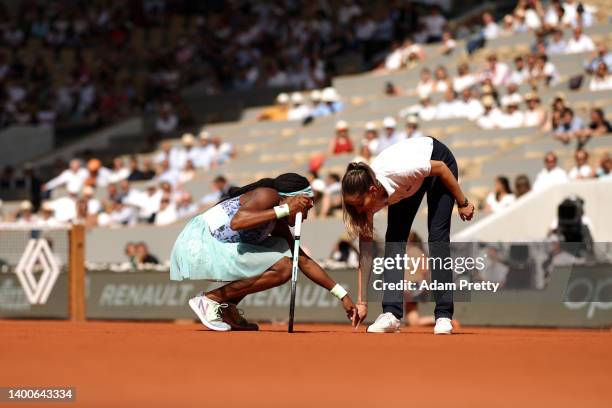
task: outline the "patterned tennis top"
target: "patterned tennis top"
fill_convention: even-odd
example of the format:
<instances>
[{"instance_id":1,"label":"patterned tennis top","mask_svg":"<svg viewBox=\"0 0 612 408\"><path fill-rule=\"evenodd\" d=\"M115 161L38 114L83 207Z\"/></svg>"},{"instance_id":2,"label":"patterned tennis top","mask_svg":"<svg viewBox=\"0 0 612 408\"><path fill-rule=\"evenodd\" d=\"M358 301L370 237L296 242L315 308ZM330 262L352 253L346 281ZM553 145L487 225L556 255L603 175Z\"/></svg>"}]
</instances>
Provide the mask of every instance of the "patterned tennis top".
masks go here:
<instances>
[{"instance_id":1,"label":"patterned tennis top","mask_svg":"<svg viewBox=\"0 0 612 408\"><path fill-rule=\"evenodd\" d=\"M223 201L204 213L203 215L208 224L211 235L221 242L234 243L249 243L253 244L261 242L268 237L276 225L276 221L272 221L250 229L236 231L230 227L231 221L240 208L240 196Z\"/></svg>"}]
</instances>

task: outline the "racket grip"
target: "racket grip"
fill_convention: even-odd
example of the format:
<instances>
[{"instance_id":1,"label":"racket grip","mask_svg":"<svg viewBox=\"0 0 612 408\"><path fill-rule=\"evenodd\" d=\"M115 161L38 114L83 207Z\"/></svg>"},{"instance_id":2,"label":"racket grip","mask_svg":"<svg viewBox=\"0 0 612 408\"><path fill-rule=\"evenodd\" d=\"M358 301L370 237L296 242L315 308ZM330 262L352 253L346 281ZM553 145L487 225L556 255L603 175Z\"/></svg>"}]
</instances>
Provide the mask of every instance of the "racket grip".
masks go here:
<instances>
[{"instance_id":1,"label":"racket grip","mask_svg":"<svg viewBox=\"0 0 612 408\"><path fill-rule=\"evenodd\" d=\"M301 234L302 214L302 212L297 212L295 218L294 231L294 235L295 237L299 237Z\"/></svg>"}]
</instances>

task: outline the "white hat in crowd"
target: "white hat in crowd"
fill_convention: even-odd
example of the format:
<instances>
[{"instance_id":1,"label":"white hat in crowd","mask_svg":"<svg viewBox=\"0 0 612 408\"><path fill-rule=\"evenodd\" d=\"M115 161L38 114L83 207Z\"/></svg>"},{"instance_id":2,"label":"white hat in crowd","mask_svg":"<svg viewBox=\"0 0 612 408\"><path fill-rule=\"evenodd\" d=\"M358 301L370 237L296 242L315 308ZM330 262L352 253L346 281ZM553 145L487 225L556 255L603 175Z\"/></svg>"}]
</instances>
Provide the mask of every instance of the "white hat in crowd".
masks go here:
<instances>
[{"instance_id":1,"label":"white hat in crowd","mask_svg":"<svg viewBox=\"0 0 612 408\"><path fill-rule=\"evenodd\" d=\"M415 115L410 115L407 117L406 124L409 125L417 125L418 123L418 117Z\"/></svg>"},{"instance_id":2,"label":"white hat in crowd","mask_svg":"<svg viewBox=\"0 0 612 408\"><path fill-rule=\"evenodd\" d=\"M189 133L187 133L183 135L181 139L183 144L188 145L190 145L194 143L195 141L193 134Z\"/></svg>"},{"instance_id":3,"label":"white hat in crowd","mask_svg":"<svg viewBox=\"0 0 612 408\"><path fill-rule=\"evenodd\" d=\"M19 207L21 211L25 211L32 210L32 205L30 201L26 200L25 200L21 202Z\"/></svg>"},{"instance_id":4,"label":"white hat in crowd","mask_svg":"<svg viewBox=\"0 0 612 408\"><path fill-rule=\"evenodd\" d=\"M53 212L54 210L52 203L49 201L44 201L41 206L42 211L49 212Z\"/></svg>"},{"instance_id":5,"label":"white hat in crowd","mask_svg":"<svg viewBox=\"0 0 612 408\"><path fill-rule=\"evenodd\" d=\"M511 94L513 95L506 95L502 98L501 102L504 107L509 106L516 106L520 105L523 100L523 99L520 95L516 94Z\"/></svg>"},{"instance_id":6,"label":"white hat in crowd","mask_svg":"<svg viewBox=\"0 0 612 408\"><path fill-rule=\"evenodd\" d=\"M376 125L375 123L370 121L371 122L367 122L365 126L366 131L376 131L377 129Z\"/></svg>"},{"instance_id":7,"label":"white hat in crowd","mask_svg":"<svg viewBox=\"0 0 612 408\"><path fill-rule=\"evenodd\" d=\"M320 101L321 99L321 92L322 91L314 89L310 94L310 99L313 101Z\"/></svg>"},{"instance_id":8,"label":"white hat in crowd","mask_svg":"<svg viewBox=\"0 0 612 408\"><path fill-rule=\"evenodd\" d=\"M315 179L311 184L312 189L317 192L324 192L326 189L326 185L324 181L320 179Z\"/></svg>"},{"instance_id":9,"label":"white hat in crowd","mask_svg":"<svg viewBox=\"0 0 612 408\"><path fill-rule=\"evenodd\" d=\"M286 93L280 93L277 97L276 99L277 103L281 104L285 104L289 102L289 95Z\"/></svg>"},{"instance_id":10,"label":"white hat in crowd","mask_svg":"<svg viewBox=\"0 0 612 408\"><path fill-rule=\"evenodd\" d=\"M294 92L291 96L291 99L292 103L296 104L300 104L303 103L303 99L302 95L298 92Z\"/></svg>"},{"instance_id":11,"label":"white hat in crowd","mask_svg":"<svg viewBox=\"0 0 612 408\"><path fill-rule=\"evenodd\" d=\"M336 130L344 130L348 129L348 124L347 122L343 120L338 120L340 121L337 121L335 126Z\"/></svg>"},{"instance_id":12,"label":"white hat in crowd","mask_svg":"<svg viewBox=\"0 0 612 408\"><path fill-rule=\"evenodd\" d=\"M326 87L328 88L324 88L321 94L321 99L325 102L334 102L339 100L339 96L336 90L332 87Z\"/></svg>"},{"instance_id":13,"label":"white hat in crowd","mask_svg":"<svg viewBox=\"0 0 612 408\"><path fill-rule=\"evenodd\" d=\"M384 128L395 128L396 126L396 120L392 117L389 116L384 118L383 123Z\"/></svg>"},{"instance_id":14,"label":"white hat in crowd","mask_svg":"<svg viewBox=\"0 0 612 408\"><path fill-rule=\"evenodd\" d=\"M203 140L206 140L210 138L210 134L209 132L205 130L201 130L199 134L199 138Z\"/></svg>"}]
</instances>

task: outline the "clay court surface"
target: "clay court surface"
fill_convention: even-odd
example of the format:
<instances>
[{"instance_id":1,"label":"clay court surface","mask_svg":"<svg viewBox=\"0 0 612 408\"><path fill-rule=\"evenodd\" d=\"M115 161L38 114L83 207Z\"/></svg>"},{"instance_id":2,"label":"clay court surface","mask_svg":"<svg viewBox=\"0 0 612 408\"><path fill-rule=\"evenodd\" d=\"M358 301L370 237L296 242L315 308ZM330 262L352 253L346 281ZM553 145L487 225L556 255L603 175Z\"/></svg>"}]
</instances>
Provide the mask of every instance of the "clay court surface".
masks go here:
<instances>
[{"instance_id":1,"label":"clay court surface","mask_svg":"<svg viewBox=\"0 0 612 408\"><path fill-rule=\"evenodd\" d=\"M195 324L99 322L77 323L50 321L6 321L0 321L0 386L70 386L76 388L76 403L56 404L0 403L4 406L163 407L370 407L451 406L514 407L611 406L610 381L612 369L612 331L477 328L463 327L456 336L433 336L429 329L405 330L401 333L384 335L356 333L347 325L297 325L297 333L287 334L285 325L264 325L261 332L214 333Z\"/></svg>"}]
</instances>

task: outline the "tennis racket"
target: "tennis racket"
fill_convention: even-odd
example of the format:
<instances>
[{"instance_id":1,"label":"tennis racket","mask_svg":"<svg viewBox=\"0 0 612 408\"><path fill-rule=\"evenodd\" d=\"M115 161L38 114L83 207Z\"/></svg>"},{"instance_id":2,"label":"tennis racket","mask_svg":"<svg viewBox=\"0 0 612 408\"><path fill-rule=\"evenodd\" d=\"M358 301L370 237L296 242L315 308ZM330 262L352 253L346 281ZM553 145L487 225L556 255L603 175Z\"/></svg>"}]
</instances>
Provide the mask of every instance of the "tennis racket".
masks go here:
<instances>
[{"instance_id":1,"label":"tennis racket","mask_svg":"<svg viewBox=\"0 0 612 408\"><path fill-rule=\"evenodd\" d=\"M294 242L293 261L292 265L291 288L290 306L289 317L288 332L291 333L293 332L293 328L295 309L295 303L297 282L298 272L298 266L300 243L300 239L302 219L302 213L298 212L295 217L294 234Z\"/></svg>"}]
</instances>

